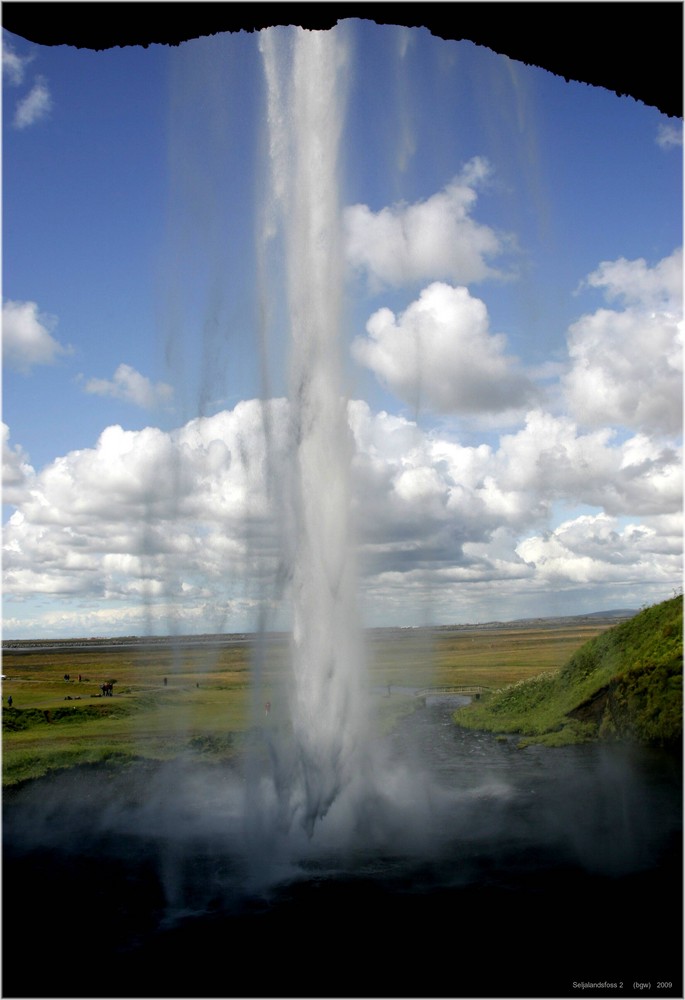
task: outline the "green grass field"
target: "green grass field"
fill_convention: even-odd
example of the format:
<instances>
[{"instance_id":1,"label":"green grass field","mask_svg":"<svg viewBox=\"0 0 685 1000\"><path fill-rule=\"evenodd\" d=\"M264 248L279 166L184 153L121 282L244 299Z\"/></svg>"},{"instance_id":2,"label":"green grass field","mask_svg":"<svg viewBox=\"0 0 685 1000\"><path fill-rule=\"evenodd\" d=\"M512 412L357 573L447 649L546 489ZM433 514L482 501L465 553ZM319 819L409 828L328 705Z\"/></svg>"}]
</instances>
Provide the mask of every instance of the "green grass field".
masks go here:
<instances>
[{"instance_id":1,"label":"green grass field","mask_svg":"<svg viewBox=\"0 0 685 1000\"><path fill-rule=\"evenodd\" d=\"M285 639L274 640L258 659L253 657L248 643L209 645L163 642L103 647L85 642L76 651L58 643L52 650L40 646L13 648L7 643L3 653L3 785L10 785L80 762L127 761L142 757L156 761L191 753L219 760L239 756L250 729L261 722L267 700L278 717L286 702L287 654ZM608 628L610 622L588 622L478 629L436 629L379 630L369 633L367 648L370 684L381 691L391 685L392 696L374 698L378 726L385 731L416 704L412 695L399 689L482 685L493 689L561 667L584 642ZM103 697L99 685L114 680L113 697Z\"/></svg>"}]
</instances>

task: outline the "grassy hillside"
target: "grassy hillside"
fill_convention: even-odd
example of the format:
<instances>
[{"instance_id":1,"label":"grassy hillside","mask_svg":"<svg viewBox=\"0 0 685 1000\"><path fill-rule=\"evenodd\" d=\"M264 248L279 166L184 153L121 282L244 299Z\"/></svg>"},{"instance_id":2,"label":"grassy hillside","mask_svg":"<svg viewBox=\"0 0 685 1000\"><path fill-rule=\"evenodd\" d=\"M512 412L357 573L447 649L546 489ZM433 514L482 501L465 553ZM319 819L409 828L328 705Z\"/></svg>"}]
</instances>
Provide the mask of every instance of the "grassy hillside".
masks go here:
<instances>
[{"instance_id":1,"label":"grassy hillside","mask_svg":"<svg viewBox=\"0 0 685 1000\"><path fill-rule=\"evenodd\" d=\"M682 666L683 646L682 595L643 610L631 619L609 630L584 644L561 669L510 685L455 712L455 722L467 728L522 735L522 744L533 742L553 745L598 740L618 740L661 745L673 744L682 738Z\"/></svg>"}]
</instances>

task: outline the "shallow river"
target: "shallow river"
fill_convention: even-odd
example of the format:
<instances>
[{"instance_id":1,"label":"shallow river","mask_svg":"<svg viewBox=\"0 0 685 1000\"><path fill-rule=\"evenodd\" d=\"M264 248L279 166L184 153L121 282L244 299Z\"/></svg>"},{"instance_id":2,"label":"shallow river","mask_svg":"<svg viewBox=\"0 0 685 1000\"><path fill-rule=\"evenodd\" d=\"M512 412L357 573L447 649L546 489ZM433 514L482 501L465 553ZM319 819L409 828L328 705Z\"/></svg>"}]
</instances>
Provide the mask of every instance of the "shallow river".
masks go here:
<instances>
[{"instance_id":1,"label":"shallow river","mask_svg":"<svg viewBox=\"0 0 685 1000\"><path fill-rule=\"evenodd\" d=\"M275 835L260 809L249 810L243 774L194 764L120 772L87 767L31 784L4 797L3 995L11 997L234 997L431 997L682 996L682 771L680 754L623 747L516 748L515 742L459 730L449 720L453 705L437 700L413 713L382 747L378 791L360 812L337 804L312 841L294 831Z\"/></svg>"}]
</instances>

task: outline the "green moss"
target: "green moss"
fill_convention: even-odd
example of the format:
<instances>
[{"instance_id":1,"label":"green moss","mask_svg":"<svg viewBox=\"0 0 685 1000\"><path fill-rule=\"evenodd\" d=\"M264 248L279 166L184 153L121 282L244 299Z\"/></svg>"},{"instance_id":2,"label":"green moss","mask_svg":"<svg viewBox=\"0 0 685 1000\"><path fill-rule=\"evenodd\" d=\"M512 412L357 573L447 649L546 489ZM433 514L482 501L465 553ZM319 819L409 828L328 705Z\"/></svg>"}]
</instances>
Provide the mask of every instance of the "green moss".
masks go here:
<instances>
[{"instance_id":1,"label":"green moss","mask_svg":"<svg viewBox=\"0 0 685 1000\"><path fill-rule=\"evenodd\" d=\"M660 745L676 744L682 737L682 635L682 595L649 608L584 644L560 670L514 684L457 711L454 717L458 724L467 728L522 735L521 746L533 742L554 746L596 740L621 740Z\"/></svg>"}]
</instances>

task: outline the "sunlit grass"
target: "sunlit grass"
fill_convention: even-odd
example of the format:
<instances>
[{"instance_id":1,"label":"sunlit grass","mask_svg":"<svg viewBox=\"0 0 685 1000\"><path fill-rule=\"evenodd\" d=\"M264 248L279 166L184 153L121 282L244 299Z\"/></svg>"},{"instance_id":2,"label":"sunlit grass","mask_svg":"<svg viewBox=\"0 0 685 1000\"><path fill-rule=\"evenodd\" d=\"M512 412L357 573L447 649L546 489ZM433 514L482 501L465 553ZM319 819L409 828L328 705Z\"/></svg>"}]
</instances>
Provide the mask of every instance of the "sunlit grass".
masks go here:
<instances>
[{"instance_id":1,"label":"sunlit grass","mask_svg":"<svg viewBox=\"0 0 685 1000\"><path fill-rule=\"evenodd\" d=\"M682 597L678 597L644 609L636 616L588 642L569 656L561 669L551 670L502 686L479 702L460 709L455 714L456 721L463 727L519 735L525 740L555 745L597 739L625 739L662 744L673 743L682 737Z\"/></svg>"},{"instance_id":2,"label":"sunlit grass","mask_svg":"<svg viewBox=\"0 0 685 1000\"><path fill-rule=\"evenodd\" d=\"M256 672L247 644L212 647L157 644L130 649L83 648L80 652L35 650L22 653L5 650L3 693L3 783L8 785L77 763L144 758L159 761L189 753L222 759L233 759L242 752L250 729L263 722L265 701L272 703L272 720L277 721L286 701L287 667L285 641L271 643L259 667L259 685L253 689L252 680ZM367 654L371 687L375 690L374 719L380 732L387 732L416 704L411 694L400 689L477 685L494 689L560 667L580 645L607 626L583 626L562 628L505 628L489 630L382 630L370 633ZM114 697L101 697L100 684L114 679ZM12 710L6 705L9 694L13 699Z\"/></svg>"}]
</instances>

